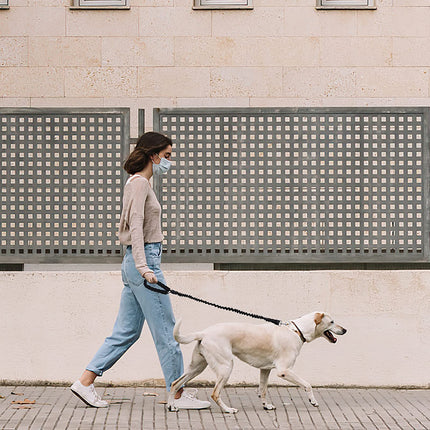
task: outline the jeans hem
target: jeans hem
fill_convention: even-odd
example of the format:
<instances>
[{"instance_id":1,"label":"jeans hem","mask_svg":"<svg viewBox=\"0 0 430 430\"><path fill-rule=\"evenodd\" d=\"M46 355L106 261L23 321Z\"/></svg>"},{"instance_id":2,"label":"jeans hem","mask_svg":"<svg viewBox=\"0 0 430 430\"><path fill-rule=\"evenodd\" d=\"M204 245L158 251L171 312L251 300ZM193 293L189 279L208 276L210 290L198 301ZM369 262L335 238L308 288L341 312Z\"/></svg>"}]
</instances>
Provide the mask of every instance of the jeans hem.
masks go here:
<instances>
[{"instance_id":1,"label":"jeans hem","mask_svg":"<svg viewBox=\"0 0 430 430\"><path fill-rule=\"evenodd\" d=\"M86 370L87 370L94 373L98 376L99 376L99 377L103 375L103 371L97 370L87 367Z\"/></svg>"}]
</instances>

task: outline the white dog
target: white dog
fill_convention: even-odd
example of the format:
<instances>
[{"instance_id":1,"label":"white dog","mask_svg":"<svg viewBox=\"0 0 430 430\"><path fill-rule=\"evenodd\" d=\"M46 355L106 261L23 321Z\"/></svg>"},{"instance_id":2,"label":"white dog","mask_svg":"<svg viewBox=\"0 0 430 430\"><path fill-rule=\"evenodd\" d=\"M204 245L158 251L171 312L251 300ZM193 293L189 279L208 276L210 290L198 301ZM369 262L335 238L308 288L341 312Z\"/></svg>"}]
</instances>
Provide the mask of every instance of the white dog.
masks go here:
<instances>
[{"instance_id":1,"label":"white dog","mask_svg":"<svg viewBox=\"0 0 430 430\"><path fill-rule=\"evenodd\" d=\"M273 405L266 403L266 395L269 375L271 370L275 368L279 377L304 388L312 405L318 406L311 385L296 374L291 370L302 347L305 342L310 342L319 337L323 337L333 344L338 340L332 334L342 335L346 333L346 329L336 324L330 316L321 312L314 312L278 326L271 323L259 325L240 323L220 323L201 331L186 335L179 334L180 320L176 323L174 330L174 337L179 343L187 344L193 341L197 341L190 364L185 374L172 383L167 405L172 412L177 410L173 405L175 394L183 385L197 376L209 365L216 375L216 383L211 397L225 413L236 413L237 409L229 407L223 402L220 396L220 392L228 380L233 368L233 355L252 366L260 369L260 378L259 393L264 409L274 409Z\"/></svg>"}]
</instances>

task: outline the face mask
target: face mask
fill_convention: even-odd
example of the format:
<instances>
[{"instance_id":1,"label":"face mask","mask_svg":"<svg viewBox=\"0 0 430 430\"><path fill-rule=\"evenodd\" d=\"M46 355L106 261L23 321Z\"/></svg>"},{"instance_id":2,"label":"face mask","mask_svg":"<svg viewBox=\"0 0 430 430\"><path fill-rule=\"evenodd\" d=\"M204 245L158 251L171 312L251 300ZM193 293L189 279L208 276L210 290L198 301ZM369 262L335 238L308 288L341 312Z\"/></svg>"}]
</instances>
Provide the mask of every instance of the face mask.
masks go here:
<instances>
[{"instance_id":1,"label":"face mask","mask_svg":"<svg viewBox=\"0 0 430 430\"><path fill-rule=\"evenodd\" d=\"M171 167L171 163L172 164L170 161L163 157L164 158L160 158L160 163L158 164L153 163L153 174L158 175L164 174L168 172Z\"/></svg>"}]
</instances>

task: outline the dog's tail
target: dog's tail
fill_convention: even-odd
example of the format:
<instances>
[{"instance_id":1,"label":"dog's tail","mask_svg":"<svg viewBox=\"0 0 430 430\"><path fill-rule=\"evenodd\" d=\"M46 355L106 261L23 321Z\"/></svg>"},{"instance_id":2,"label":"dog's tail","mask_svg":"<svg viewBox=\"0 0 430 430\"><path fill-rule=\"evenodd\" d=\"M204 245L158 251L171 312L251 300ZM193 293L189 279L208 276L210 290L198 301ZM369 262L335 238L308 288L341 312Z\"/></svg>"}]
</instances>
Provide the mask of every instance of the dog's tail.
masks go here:
<instances>
[{"instance_id":1,"label":"dog's tail","mask_svg":"<svg viewBox=\"0 0 430 430\"><path fill-rule=\"evenodd\" d=\"M179 330L181 325L182 319L178 319L174 327L173 333L175 340L179 343L183 344L187 344L197 340L201 340L202 338L202 334L201 332L197 332L185 335L180 334Z\"/></svg>"}]
</instances>

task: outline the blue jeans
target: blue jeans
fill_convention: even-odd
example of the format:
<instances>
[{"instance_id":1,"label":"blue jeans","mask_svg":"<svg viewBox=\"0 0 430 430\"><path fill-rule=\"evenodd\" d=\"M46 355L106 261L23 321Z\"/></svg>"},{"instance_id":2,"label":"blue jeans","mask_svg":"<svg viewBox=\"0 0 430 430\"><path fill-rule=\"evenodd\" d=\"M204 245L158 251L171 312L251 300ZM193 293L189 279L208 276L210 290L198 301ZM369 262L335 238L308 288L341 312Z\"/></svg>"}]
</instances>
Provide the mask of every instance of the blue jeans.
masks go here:
<instances>
[{"instance_id":1,"label":"blue jeans","mask_svg":"<svg viewBox=\"0 0 430 430\"><path fill-rule=\"evenodd\" d=\"M128 245L122 264L122 276L124 287L122 293L119 312L111 336L107 337L86 369L100 376L114 365L129 348L139 339L145 319L147 322L154 341L164 376L167 390L170 390L171 383L183 374L183 358L179 345L173 337L173 329L175 321L169 296L153 292L145 288L143 276L137 271L132 254L132 248ZM160 242L145 244L145 253L148 266L155 274L158 280L165 284L164 278L160 268L162 247Z\"/></svg>"}]
</instances>

